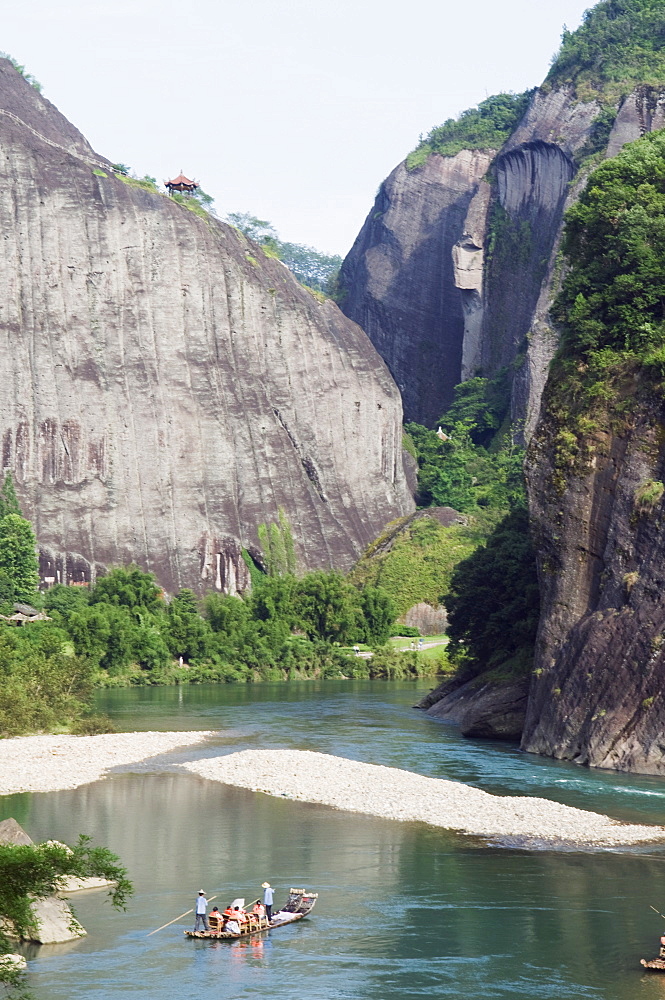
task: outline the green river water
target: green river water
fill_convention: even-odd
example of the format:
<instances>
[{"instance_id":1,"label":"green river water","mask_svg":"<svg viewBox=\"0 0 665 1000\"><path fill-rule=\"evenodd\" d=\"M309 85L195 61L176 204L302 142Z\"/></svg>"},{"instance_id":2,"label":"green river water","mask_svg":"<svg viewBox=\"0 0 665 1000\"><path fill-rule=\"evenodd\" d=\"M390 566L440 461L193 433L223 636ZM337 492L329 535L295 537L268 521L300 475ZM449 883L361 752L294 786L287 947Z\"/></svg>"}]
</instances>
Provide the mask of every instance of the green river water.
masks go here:
<instances>
[{"instance_id":1,"label":"green river water","mask_svg":"<svg viewBox=\"0 0 665 1000\"><path fill-rule=\"evenodd\" d=\"M31 986L40 1000L168 1000L188 996L290 1000L404 1000L417 997L513 1000L519 998L631 1000L665 998L665 976L642 974L638 958L654 956L665 922L648 908L649 902L665 912L665 847L604 851L527 850L455 835L420 824L385 821L233 789L183 773L152 774L136 770L70 791L0 797L0 819L13 814L35 839L73 840L84 831L122 856L137 890L127 914L113 912L102 893L79 894L74 905L90 936L77 943L36 949L30 967ZM192 755L209 756L249 747L289 747L310 749L465 781L499 793L541 795L624 819L664 822L665 781L593 771L520 753L514 746L463 740L454 729L431 720L411 707L425 689L413 683L357 682L312 683L121 690L99 693L99 708L111 714L120 730L220 729L220 736ZM148 938L146 933L188 908L201 887L224 903L237 894L255 899L265 878L276 887L278 904L292 884L321 893L310 919L273 932L257 943L188 941L181 934L191 918Z\"/></svg>"}]
</instances>

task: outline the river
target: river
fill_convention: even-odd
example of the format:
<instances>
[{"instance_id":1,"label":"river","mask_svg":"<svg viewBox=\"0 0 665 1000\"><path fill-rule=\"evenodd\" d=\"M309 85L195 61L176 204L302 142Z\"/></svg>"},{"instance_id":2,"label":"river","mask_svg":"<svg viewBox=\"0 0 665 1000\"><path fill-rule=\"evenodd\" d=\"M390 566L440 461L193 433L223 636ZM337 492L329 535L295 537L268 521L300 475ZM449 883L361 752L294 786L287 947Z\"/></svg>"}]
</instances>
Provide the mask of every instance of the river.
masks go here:
<instances>
[{"instance_id":1,"label":"river","mask_svg":"<svg viewBox=\"0 0 665 1000\"><path fill-rule=\"evenodd\" d=\"M74 790L0 797L0 819L13 815L34 838L72 840L85 831L120 855L137 889L127 913L115 913L100 893L79 894L74 905L90 936L75 944L38 948L30 965L30 982L39 1000L173 1000L187 995L282 1000L402 1000L419 997L476 1000L665 999L665 977L643 975L637 960L656 954L656 938L665 925L647 906L665 907L665 848L588 851L524 850L451 834L423 825L380 820L229 788L183 773L149 774L136 769ZM98 693L98 707L110 714L119 730L221 729L220 737L193 755L269 745L311 749L468 782L496 792L541 795L624 819L663 823L664 781L588 770L520 753L513 745L463 740L455 730L412 710L424 686L397 682L309 682L305 683L134 689ZM265 878L274 884L278 903L292 884L319 891L321 897L311 918L254 943L188 941L181 934L191 917L148 938L146 933L191 906L200 887L224 904L235 894L255 899Z\"/></svg>"}]
</instances>

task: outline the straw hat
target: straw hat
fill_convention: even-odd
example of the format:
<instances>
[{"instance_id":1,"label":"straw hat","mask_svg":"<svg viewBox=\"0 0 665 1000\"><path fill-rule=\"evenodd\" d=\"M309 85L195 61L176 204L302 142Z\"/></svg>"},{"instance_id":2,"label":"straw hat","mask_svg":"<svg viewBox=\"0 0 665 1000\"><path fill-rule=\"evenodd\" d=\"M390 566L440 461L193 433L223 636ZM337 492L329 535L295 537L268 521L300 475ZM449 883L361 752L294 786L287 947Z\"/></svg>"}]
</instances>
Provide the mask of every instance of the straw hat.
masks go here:
<instances>
[{"instance_id":1,"label":"straw hat","mask_svg":"<svg viewBox=\"0 0 665 1000\"><path fill-rule=\"evenodd\" d=\"M199 894L205 895L205 891L203 890L199 890Z\"/></svg>"},{"instance_id":2,"label":"straw hat","mask_svg":"<svg viewBox=\"0 0 665 1000\"><path fill-rule=\"evenodd\" d=\"M266 882L262 883L262 888L269 888L271 887L269 882Z\"/></svg>"}]
</instances>

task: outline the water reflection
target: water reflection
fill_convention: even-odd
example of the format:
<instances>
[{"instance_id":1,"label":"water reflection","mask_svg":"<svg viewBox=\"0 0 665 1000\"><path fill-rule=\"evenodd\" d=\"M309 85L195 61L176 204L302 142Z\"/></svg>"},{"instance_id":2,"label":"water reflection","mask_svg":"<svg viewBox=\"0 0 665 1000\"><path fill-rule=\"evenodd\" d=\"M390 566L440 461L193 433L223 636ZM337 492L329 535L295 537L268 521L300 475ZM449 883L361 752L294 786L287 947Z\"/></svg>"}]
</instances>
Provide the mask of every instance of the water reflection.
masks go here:
<instances>
[{"instance_id":1,"label":"water reflection","mask_svg":"<svg viewBox=\"0 0 665 1000\"><path fill-rule=\"evenodd\" d=\"M494 849L418 824L393 823L263 796L175 774L118 777L73 791L31 796L26 824L33 836L71 839L85 829L123 855L138 893L127 914L117 914L95 894L87 894L75 903L90 936L57 954L41 951L32 965L34 985L41 1000L180 997L207 984L224 997L247 997L268 993L276 1000L311 997L333 1000L400 1000L411 996L460 998L601 997L606 1000L661 997L661 984L640 975L638 957L652 952L658 928L646 904L663 875L662 858L630 854L562 854ZM224 902L239 893L253 899L265 877L278 887L278 902L293 883L318 889L322 897L310 920L274 931L258 944L190 941L183 938L184 921L148 938L146 933L187 908L200 886ZM4 799L0 815L11 813L12 802Z\"/></svg>"},{"instance_id":2,"label":"water reflection","mask_svg":"<svg viewBox=\"0 0 665 1000\"><path fill-rule=\"evenodd\" d=\"M647 908L651 902L661 910L665 854L656 849L561 853L494 848L420 824L394 823L228 788L187 774L122 775L72 791L0 798L0 818L14 814L35 838L73 839L83 830L122 855L138 892L127 914L116 914L96 893L77 898L75 907L90 936L54 954L41 949L32 965L33 986L40 1000L174 1000L195 991L230 998L270 996L275 1000L402 1000L412 997L516 1000L520 998L630 1000L665 1000L665 978L644 976L637 960L655 955L661 920ZM470 743L411 709L415 688L404 685L333 687L263 685L257 688L186 689L178 691L111 692L126 729L137 728L131 712L148 710L144 728L224 728L214 753L252 744L305 747L481 782L502 790L548 792L561 779L571 783L583 805L613 810L626 800L652 822L661 818L657 782L630 776L601 775L519 754L514 748ZM291 885L302 884L322 894L311 919L274 931L257 944L190 941L183 938L184 921L148 938L147 933L190 906L200 886L223 903L238 894L255 899L265 878L278 887L278 903Z\"/></svg>"},{"instance_id":3,"label":"water reflection","mask_svg":"<svg viewBox=\"0 0 665 1000\"><path fill-rule=\"evenodd\" d=\"M98 709L109 712L121 730L220 729L218 747L230 751L249 747L266 746L312 749L360 760L400 767L424 774L464 781L498 793L540 795L572 805L604 812L628 821L661 822L665 799L665 783L661 778L585 769L576 765L522 753L516 745L502 742L463 740L456 728L425 716L411 707L428 691L426 682L314 681L300 683L241 685L205 685L182 688L142 688L98 692ZM212 751L201 749L201 756Z\"/></svg>"}]
</instances>

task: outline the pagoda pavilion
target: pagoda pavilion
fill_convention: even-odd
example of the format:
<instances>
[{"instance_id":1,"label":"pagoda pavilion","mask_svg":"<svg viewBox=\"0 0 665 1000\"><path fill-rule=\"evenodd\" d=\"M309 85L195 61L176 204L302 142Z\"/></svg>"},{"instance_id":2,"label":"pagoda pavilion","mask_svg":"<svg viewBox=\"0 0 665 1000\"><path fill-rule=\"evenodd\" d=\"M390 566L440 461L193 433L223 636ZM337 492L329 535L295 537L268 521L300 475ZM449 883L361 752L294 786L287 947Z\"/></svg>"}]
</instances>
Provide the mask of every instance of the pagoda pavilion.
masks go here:
<instances>
[{"instance_id":1,"label":"pagoda pavilion","mask_svg":"<svg viewBox=\"0 0 665 1000\"><path fill-rule=\"evenodd\" d=\"M175 192L183 192L191 195L200 185L196 182L186 177L181 171L180 175L172 180L163 182L168 191L171 196Z\"/></svg>"}]
</instances>

